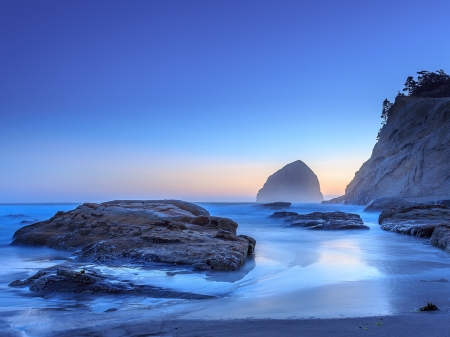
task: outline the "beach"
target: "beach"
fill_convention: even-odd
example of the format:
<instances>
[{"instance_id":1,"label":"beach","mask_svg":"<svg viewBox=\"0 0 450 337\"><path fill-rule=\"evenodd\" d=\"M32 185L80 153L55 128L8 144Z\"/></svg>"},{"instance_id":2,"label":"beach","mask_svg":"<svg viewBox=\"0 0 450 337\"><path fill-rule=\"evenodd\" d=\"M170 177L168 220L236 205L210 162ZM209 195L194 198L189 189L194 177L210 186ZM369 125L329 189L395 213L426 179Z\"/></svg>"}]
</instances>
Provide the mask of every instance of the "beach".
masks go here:
<instances>
[{"instance_id":1,"label":"beach","mask_svg":"<svg viewBox=\"0 0 450 337\"><path fill-rule=\"evenodd\" d=\"M150 318L132 318L123 321L124 316L112 313L97 315L82 315L75 318L61 313L54 315L51 324L43 318L41 325L27 331L12 328L8 322L8 318L2 315L0 321L0 329L3 337L36 336L54 337L59 336L92 336L113 337L144 336L178 336L189 337L199 336L203 337L212 336L222 337L233 336L263 336L313 336L317 337L388 336L447 336L450 319L448 315L437 313L421 313L407 315L364 317L333 319L248 319L202 320L169 319L157 320ZM145 311L140 313L145 315Z\"/></svg>"},{"instance_id":2,"label":"beach","mask_svg":"<svg viewBox=\"0 0 450 337\"><path fill-rule=\"evenodd\" d=\"M205 299L187 298L161 298L138 295L90 295L66 293L35 293L24 287L8 287L9 282L30 276L42 269L65 261L73 257L70 252L38 247L9 246L14 231L31 221L47 219L60 210L71 210L77 205L36 205L2 206L0 212L3 266L0 270L1 322L0 331L7 336L192 336L269 336L298 335L302 336L403 335L443 334L439 327L447 325L450 302L450 258L447 253L431 245L427 239L403 235L381 230L377 222L378 213L364 213L361 206L306 204L295 204L289 209L303 214L320 210L330 211L339 210L359 214L371 230L317 231L287 227L282 220L267 217L275 211L248 203L198 203L213 214L233 218L239 223L238 232L254 236L257 243L255 252L238 271L193 271L189 266L157 264L145 268L129 265L124 266L90 265L85 267L100 272L113 281L130 280L135 283L164 288L173 291L209 296ZM441 309L436 312L419 312L429 302L433 302Z\"/></svg>"}]
</instances>

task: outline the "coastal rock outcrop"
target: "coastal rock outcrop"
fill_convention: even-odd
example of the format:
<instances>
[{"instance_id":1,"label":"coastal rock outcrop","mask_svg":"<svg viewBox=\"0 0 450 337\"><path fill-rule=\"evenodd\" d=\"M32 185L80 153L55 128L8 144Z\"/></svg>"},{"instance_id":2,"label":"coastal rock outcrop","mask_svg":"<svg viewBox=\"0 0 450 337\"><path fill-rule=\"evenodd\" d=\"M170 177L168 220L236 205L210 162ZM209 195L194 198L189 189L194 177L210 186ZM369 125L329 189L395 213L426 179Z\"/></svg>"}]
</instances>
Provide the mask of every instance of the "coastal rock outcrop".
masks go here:
<instances>
[{"instance_id":1,"label":"coastal rock outcrop","mask_svg":"<svg viewBox=\"0 0 450 337\"><path fill-rule=\"evenodd\" d=\"M270 176L264 185L257 194L256 201L261 203L284 202L320 202L323 200L323 196L320 190L320 185L317 177L311 169L306 164L299 160L296 161L285 166Z\"/></svg>"},{"instance_id":2,"label":"coastal rock outcrop","mask_svg":"<svg viewBox=\"0 0 450 337\"><path fill-rule=\"evenodd\" d=\"M255 240L248 236L235 234L238 224L231 219L211 216L208 211L197 205L179 200L150 200L146 201L132 200L120 200L97 204L86 203L69 212L57 212L51 219L20 228L14 235L12 244L19 245L45 246L56 249L75 251L77 262L89 262L113 265L131 264L144 265L153 262L189 265L202 270L238 270L245 261L248 254L253 254L255 247Z\"/></svg>"},{"instance_id":3,"label":"coastal rock outcrop","mask_svg":"<svg viewBox=\"0 0 450 337\"><path fill-rule=\"evenodd\" d=\"M379 139L374 148L370 159L364 163L353 179L348 185L343 196L331 200L324 203L343 203L363 205L376 198L383 197L397 197L419 202L428 202L440 199L450 199L450 97L436 98L413 96L398 96L389 112L387 122L379 133Z\"/></svg>"},{"instance_id":4,"label":"coastal rock outcrop","mask_svg":"<svg viewBox=\"0 0 450 337\"><path fill-rule=\"evenodd\" d=\"M334 212L315 212L303 215L293 212L276 212L270 216L276 218L285 218L284 222L293 227L303 227L314 230L332 230L355 229L370 229L369 227L363 224L361 217L357 214L348 213L338 211Z\"/></svg>"},{"instance_id":5,"label":"coastal rock outcrop","mask_svg":"<svg viewBox=\"0 0 450 337\"><path fill-rule=\"evenodd\" d=\"M418 204L420 205L408 206L402 206L384 211L380 214L378 221L382 229L404 234L406 234L421 237L429 237L434 236L433 240L436 244L443 235L445 231L445 228L433 234L439 226L450 226L450 208L442 205L432 205Z\"/></svg>"}]
</instances>

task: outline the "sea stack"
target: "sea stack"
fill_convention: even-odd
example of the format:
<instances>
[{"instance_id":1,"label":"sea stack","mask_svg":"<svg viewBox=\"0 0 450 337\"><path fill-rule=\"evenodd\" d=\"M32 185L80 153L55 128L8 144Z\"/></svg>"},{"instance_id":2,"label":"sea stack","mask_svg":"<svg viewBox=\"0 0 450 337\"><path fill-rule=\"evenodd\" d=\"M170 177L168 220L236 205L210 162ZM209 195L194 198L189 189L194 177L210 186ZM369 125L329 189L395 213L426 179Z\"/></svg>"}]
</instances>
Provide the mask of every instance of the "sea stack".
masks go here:
<instances>
[{"instance_id":1,"label":"sea stack","mask_svg":"<svg viewBox=\"0 0 450 337\"><path fill-rule=\"evenodd\" d=\"M320 190L320 185L317 177L314 173L305 163L300 160L298 160L285 166L270 176L269 177L264 185L257 194L256 201L265 203L272 202L278 202L282 201L287 202L319 202L323 201L323 196Z\"/></svg>"}]
</instances>

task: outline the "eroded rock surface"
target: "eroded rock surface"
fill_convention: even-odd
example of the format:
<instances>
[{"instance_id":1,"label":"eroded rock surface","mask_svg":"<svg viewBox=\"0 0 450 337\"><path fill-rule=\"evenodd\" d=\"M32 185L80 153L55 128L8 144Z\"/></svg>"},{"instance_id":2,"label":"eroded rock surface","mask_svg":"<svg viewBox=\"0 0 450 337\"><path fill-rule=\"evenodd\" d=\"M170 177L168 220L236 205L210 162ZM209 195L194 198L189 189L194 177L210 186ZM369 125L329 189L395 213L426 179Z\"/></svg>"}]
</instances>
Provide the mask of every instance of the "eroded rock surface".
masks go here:
<instances>
[{"instance_id":1,"label":"eroded rock surface","mask_svg":"<svg viewBox=\"0 0 450 337\"><path fill-rule=\"evenodd\" d=\"M337 212L314 212L309 214L301 215L294 212L276 212L270 217L279 218L285 218L284 222L294 227L303 227L314 230L332 230L355 229L370 229L369 227L363 224L361 217L357 214L348 213L336 211Z\"/></svg>"},{"instance_id":2,"label":"eroded rock surface","mask_svg":"<svg viewBox=\"0 0 450 337\"><path fill-rule=\"evenodd\" d=\"M238 224L231 219L211 216L208 211L197 205L179 200L160 200L140 201L124 200L107 202L99 204L86 203L69 212L57 212L51 219L23 227L14 233L13 244L44 246L56 249L77 251L76 261L118 265L129 263L141 265L152 262L190 265L203 270L237 270L244 262L247 255L254 252L255 240L247 236L236 236Z\"/></svg>"},{"instance_id":3,"label":"eroded rock surface","mask_svg":"<svg viewBox=\"0 0 450 337\"><path fill-rule=\"evenodd\" d=\"M442 205L430 205L418 204L420 205L398 207L383 211L380 215L378 221L382 229L404 234L407 234L420 237L431 237L436 227L443 225L450 225L450 208ZM434 240L437 244L440 234L436 233ZM444 230L439 231L439 233L443 234Z\"/></svg>"}]
</instances>

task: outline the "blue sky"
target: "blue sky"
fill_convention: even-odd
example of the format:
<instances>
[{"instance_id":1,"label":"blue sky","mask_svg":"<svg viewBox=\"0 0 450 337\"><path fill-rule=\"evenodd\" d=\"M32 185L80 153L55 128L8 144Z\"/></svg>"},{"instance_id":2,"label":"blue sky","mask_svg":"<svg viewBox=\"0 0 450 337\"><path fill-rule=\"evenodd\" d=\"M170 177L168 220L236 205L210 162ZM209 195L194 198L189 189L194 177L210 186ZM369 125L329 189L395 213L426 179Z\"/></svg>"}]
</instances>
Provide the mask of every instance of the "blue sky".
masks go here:
<instances>
[{"instance_id":1,"label":"blue sky","mask_svg":"<svg viewBox=\"0 0 450 337\"><path fill-rule=\"evenodd\" d=\"M297 159L303 160L317 174L324 194L341 194L363 162L369 158L380 126L381 103L386 97L392 100L408 76L420 70L450 70L449 19L450 5L448 1L110 1L38 1L0 0L0 152L0 202L35 202L102 201L118 198L181 198L189 200L253 200L268 176L281 167Z\"/></svg>"}]
</instances>

